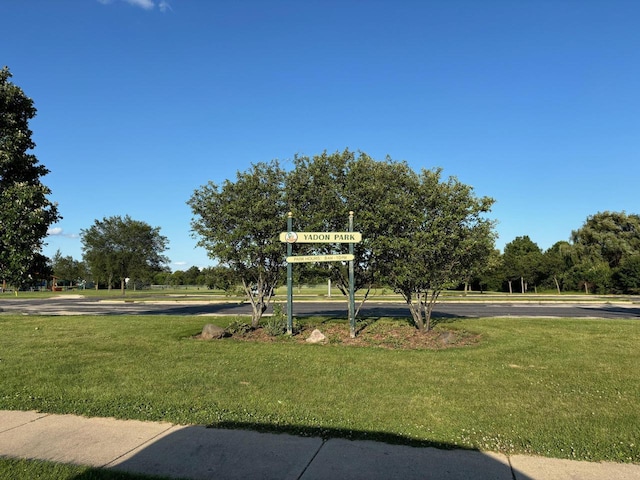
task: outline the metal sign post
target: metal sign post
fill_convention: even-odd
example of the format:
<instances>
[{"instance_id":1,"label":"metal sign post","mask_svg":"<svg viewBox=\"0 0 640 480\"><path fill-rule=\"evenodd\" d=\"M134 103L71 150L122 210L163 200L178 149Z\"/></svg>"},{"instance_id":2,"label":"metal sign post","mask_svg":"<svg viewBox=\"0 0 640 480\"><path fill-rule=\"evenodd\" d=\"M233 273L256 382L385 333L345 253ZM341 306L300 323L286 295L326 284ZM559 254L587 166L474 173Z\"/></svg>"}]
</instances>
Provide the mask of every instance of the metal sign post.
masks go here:
<instances>
[{"instance_id":1,"label":"metal sign post","mask_svg":"<svg viewBox=\"0 0 640 480\"><path fill-rule=\"evenodd\" d=\"M349 261L349 310L350 332L350 337L354 339L356 335L355 304L354 279L354 243L350 242L349 245L349 255L352 257ZM354 211L349 211L349 232L353 232L353 221Z\"/></svg>"},{"instance_id":2,"label":"metal sign post","mask_svg":"<svg viewBox=\"0 0 640 480\"><path fill-rule=\"evenodd\" d=\"M292 306L293 302L292 283L292 266L291 262L287 262L287 334L292 335L293 331L293 327ZM287 221L287 231L292 233L292 212L289 211ZM292 243L287 241L287 255L289 258L292 254Z\"/></svg>"}]
</instances>

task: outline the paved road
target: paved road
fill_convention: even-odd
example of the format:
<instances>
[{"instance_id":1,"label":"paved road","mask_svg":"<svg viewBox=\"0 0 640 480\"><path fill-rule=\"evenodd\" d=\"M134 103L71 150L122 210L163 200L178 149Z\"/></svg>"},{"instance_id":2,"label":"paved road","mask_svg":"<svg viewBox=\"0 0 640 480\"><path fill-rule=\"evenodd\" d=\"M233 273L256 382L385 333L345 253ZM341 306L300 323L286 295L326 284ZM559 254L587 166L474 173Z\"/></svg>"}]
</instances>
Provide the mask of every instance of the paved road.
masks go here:
<instances>
[{"instance_id":1,"label":"paved road","mask_svg":"<svg viewBox=\"0 0 640 480\"><path fill-rule=\"evenodd\" d=\"M155 302L130 300L108 301L89 298L60 297L48 299L30 299L0 298L0 313L17 313L33 315L41 314L46 315L159 315L249 315L252 309L248 303L216 303L208 301L174 301L160 300ZM441 302L435 306L433 317L440 318L512 316L516 317L627 318L640 319L640 305L624 304L531 303L451 302ZM294 315L300 316L317 315L346 317L347 302L330 301L332 302L294 302ZM367 302L362 308L360 316L381 316L406 317L410 315L407 306L402 303Z\"/></svg>"}]
</instances>

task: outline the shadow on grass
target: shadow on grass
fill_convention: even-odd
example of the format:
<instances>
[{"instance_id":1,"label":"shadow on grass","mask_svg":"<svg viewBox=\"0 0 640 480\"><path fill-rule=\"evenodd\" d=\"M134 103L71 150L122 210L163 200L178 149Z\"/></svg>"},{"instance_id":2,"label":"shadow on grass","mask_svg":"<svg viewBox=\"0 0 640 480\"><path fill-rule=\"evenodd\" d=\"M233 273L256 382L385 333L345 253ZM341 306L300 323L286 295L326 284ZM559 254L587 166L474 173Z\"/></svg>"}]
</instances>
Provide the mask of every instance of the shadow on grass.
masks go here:
<instances>
[{"instance_id":1,"label":"shadow on grass","mask_svg":"<svg viewBox=\"0 0 640 480\"><path fill-rule=\"evenodd\" d=\"M394 445L402 445L421 448L428 447L449 450L454 449L475 450L454 445L448 443L425 440L417 440L401 435L383 432L352 430L326 427L312 427L301 425L277 425L264 423L248 422L222 421L208 426L207 428L229 430L239 430L273 434L286 434L301 437L315 437L323 439L325 441L330 439L363 440L374 441Z\"/></svg>"},{"instance_id":2,"label":"shadow on grass","mask_svg":"<svg viewBox=\"0 0 640 480\"><path fill-rule=\"evenodd\" d=\"M111 470L95 468L91 468L82 473L74 476L68 480L171 480L180 480L180 478L175 476L171 477L164 476L150 475L130 473L122 471ZM183 480L188 480L185 476Z\"/></svg>"}]
</instances>

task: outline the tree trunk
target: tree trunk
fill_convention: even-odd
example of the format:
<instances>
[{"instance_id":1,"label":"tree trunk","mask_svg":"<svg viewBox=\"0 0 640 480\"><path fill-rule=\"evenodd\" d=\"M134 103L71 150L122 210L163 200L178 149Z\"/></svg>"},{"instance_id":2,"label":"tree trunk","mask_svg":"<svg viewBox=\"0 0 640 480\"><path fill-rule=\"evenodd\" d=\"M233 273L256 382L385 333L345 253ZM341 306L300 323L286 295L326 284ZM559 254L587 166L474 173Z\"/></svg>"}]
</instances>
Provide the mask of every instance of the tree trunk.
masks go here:
<instances>
[{"instance_id":1,"label":"tree trunk","mask_svg":"<svg viewBox=\"0 0 640 480\"><path fill-rule=\"evenodd\" d=\"M251 325L254 329L258 327L262 316L268 307L261 301L252 302L252 312Z\"/></svg>"},{"instance_id":2,"label":"tree trunk","mask_svg":"<svg viewBox=\"0 0 640 480\"><path fill-rule=\"evenodd\" d=\"M252 306L252 314L251 325L254 329L258 327L261 319L268 306L273 295L273 286L267 285L260 280L259 279L258 284L255 289L255 295L252 291L251 285L246 283L245 279L242 279L243 288ZM264 289L268 289L266 294Z\"/></svg>"},{"instance_id":3,"label":"tree trunk","mask_svg":"<svg viewBox=\"0 0 640 480\"><path fill-rule=\"evenodd\" d=\"M512 286L512 281L510 280L508 280L509 292L511 294L513 293Z\"/></svg>"},{"instance_id":4,"label":"tree trunk","mask_svg":"<svg viewBox=\"0 0 640 480\"><path fill-rule=\"evenodd\" d=\"M556 285L557 291L560 296L561 293L560 286L556 275L554 275L553 277Z\"/></svg>"},{"instance_id":5,"label":"tree trunk","mask_svg":"<svg viewBox=\"0 0 640 480\"><path fill-rule=\"evenodd\" d=\"M121 279L121 293L124 297L125 294L125 278Z\"/></svg>"},{"instance_id":6,"label":"tree trunk","mask_svg":"<svg viewBox=\"0 0 640 480\"><path fill-rule=\"evenodd\" d=\"M428 292L421 292L415 293L415 302L410 292L401 292L410 310L414 324L418 331L422 333L430 331L432 327L431 318L433 308L439 295L440 291L432 291L430 296Z\"/></svg>"},{"instance_id":7,"label":"tree trunk","mask_svg":"<svg viewBox=\"0 0 640 480\"><path fill-rule=\"evenodd\" d=\"M425 332L425 323L422 314L420 303L419 301L414 302L410 300L406 303L408 303L412 318L415 326L419 332Z\"/></svg>"},{"instance_id":8,"label":"tree trunk","mask_svg":"<svg viewBox=\"0 0 640 480\"><path fill-rule=\"evenodd\" d=\"M521 275L520 279L521 281L521 293L525 294L525 286L524 279Z\"/></svg>"}]
</instances>

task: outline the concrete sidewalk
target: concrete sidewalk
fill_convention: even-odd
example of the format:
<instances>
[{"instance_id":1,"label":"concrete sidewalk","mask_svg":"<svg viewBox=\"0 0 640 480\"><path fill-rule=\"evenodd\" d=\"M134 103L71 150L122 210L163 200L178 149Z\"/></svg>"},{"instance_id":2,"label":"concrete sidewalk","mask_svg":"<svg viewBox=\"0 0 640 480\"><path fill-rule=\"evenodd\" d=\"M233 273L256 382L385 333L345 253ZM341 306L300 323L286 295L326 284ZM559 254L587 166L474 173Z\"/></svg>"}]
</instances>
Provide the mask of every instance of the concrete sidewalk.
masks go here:
<instances>
[{"instance_id":1,"label":"concrete sidewalk","mask_svg":"<svg viewBox=\"0 0 640 480\"><path fill-rule=\"evenodd\" d=\"M298 479L303 480L326 479L420 479L573 480L640 480L640 465L580 462L519 455L514 456L465 450L441 450L433 448L419 448L366 441L301 437L284 434L270 434L241 430L228 430L160 423L46 414L42 413L0 410L0 456L46 460L186 479Z\"/></svg>"}]
</instances>

